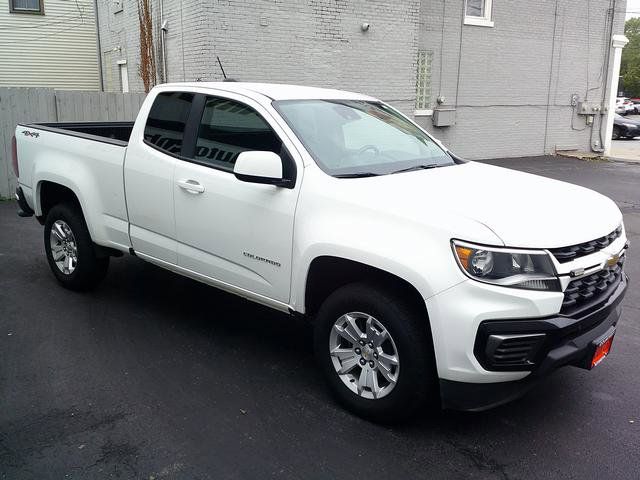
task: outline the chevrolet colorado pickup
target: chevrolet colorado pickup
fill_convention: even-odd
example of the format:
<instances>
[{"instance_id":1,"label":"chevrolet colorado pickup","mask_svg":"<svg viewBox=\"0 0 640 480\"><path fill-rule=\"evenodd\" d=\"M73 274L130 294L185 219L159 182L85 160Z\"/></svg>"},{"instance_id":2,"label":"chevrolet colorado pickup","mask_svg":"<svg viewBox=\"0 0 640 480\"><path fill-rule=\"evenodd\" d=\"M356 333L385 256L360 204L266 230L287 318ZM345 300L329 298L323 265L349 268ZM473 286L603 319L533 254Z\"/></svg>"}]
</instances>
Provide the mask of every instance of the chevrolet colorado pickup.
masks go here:
<instances>
[{"instance_id":1,"label":"chevrolet colorado pickup","mask_svg":"<svg viewBox=\"0 0 640 480\"><path fill-rule=\"evenodd\" d=\"M406 417L436 398L445 409L482 410L516 398L557 367L568 365L591 369L609 353L628 280L623 270L627 240L620 210L609 198L575 185L461 159L400 112L375 98L342 91L283 85L222 82L167 84L152 89L134 123L49 123L17 125L12 159L18 180L16 196L23 216L35 215L44 228L44 245L51 270L62 286L79 291L93 287L106 275L110 259L128 253L167 269L312 322L315 354L330 388L341 403L361 416L384 421Z\"/></svg>"}]
</instances>

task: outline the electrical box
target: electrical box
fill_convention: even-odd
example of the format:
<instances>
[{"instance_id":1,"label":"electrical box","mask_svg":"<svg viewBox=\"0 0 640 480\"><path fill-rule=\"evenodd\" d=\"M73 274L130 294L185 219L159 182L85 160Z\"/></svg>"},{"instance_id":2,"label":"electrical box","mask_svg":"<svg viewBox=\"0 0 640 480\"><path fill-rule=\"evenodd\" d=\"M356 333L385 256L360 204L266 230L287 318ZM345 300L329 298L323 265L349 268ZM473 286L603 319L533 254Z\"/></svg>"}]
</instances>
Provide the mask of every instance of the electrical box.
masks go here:
<instances>
[{"instance_id":1,"label":"electrical box","mask_svg":"<svg viewBox=\"0 0 640 480\"><path fill-rule=\"evenodd\" d=\"M456 112L455 108L439 107L433 110L432 122L435 127L443 127L455 125L455 116Z\"/></svg>"},{"instance_id":2,"label":"electrical box","mask_svg":"<svg viewBox=\"0 0 640 480\"><path fill-rule=\"evenodd\" d=\"M597 103L583 102L578 102L576 113L579 115L596 115L602 113L601 105Z\"/></svg>"}]
</instances>

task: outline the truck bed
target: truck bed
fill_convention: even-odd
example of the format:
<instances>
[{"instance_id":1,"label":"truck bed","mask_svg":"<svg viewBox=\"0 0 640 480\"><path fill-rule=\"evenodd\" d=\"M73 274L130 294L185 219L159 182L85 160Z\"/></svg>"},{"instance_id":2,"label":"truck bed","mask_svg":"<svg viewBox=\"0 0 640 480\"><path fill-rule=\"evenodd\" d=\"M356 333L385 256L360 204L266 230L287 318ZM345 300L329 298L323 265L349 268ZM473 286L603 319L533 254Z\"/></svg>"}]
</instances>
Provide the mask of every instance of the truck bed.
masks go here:
<instances>
[{"instance_id":1,"label":"truck bed","mask_svg":"<svg viewBox=\"0 0 640 480\"><path fill-rule=\"evenodd\" d=\"M37 123L26 125L35 128L56 133L74 136L91 140L104 142L122 146L127 146L134 124L134 122L62 122L58 123Z\"/></svg>"},{"instance_id":2,"label":"truck bed","mask_svg":"<svg viewBox=\"0 0 640 480\"><path fill-rule=\"evenodd\" d=\"M129 122L88 122L84 123L52 123L22 124L17 125L15 134L20 175L18 181L28 205L39 215L38 196L43 182L58 184L71 190L83 207L85 218L92 238L97 244L123 250L129 247L128 224L123 181L123 171L129 138L134 124Z\"/></svg>"}]
</instances>

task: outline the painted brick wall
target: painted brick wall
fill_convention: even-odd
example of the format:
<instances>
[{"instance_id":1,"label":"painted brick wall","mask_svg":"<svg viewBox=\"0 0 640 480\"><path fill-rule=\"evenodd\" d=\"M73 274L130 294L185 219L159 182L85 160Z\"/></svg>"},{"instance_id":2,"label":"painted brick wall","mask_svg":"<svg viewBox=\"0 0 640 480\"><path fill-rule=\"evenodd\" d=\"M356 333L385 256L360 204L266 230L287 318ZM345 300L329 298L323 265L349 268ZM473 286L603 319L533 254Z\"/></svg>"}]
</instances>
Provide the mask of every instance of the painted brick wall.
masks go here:
<instances>
[{"instance_id":1,"label":"painted brick wall","mask_svg":"<svg viewBox=\"0 0 640 480\"><path fill-rule=\"evenodd\" d=\"M603 93L605 56L609 43L609 31L605 31L605 22L610 2L606 0L544 0L536 2L493 0L493 28L461 24L462 2L447 2L444 11L444 34L442 29L443 1L424 2L420 17L424 25L424 44L435 49L433 71L433 98L443 94L447 104L457 104L457 123L455 127L436 129L430 126L430 120L419 120L459 154L470 158L538 155L555 151L556 147L577 147L583 150L590 149L592 129L585 125L584 117L575 115L570 104L571 94L578 94L581 100L601 101ZM623 33L625 2L618 2L614 19L614 33ZM592 140L598 140L599 119ZM440 58L444 59L440 75Z\"/></svg>"},{"instance_id":2,"label":"painted brick wall","mask_svg":"<svg viewBox=\"0 0 640 480\"><path fill-rule=\"evenodd\" d=\"M432 51L431 99L444 95L447 105L457 107L457 123L453 127L433 128L430 116L417 119L461 156L477 158L544 154L560 147L576 147L587 151L598 135L598 120L594 132L569 106L571 94L600 102L606 72L602 72L610 32L604 28L610 0L542 0L537 2L493 0L494 28L462 25L464 0L184 0L180 2L164 0L164 12L169 28L167 35L168 81L222 80L222 74L215 58L219 55L228 76L242 80L289 83L346 89L366 93L384 99L409 114L415 105L416 63L418 49ZM138 69L138 32L137 3L133 0L122 0L122 13L113 13L112 0L98 0L104 75L107 89L120 89L117 60L127 59L131 91L142 91ZM613 33L623 33L625 0L617 2ZM364 33L359 26L366 21L372 27ZM159 0L154 0L154 14L159 15Z\"/></svg>"},{"instance_id":3,"label":"painted brick wall","mask_svg":"<svg viewBox=\"0 0 640 480\"><path fill-rule=\"evenodd\" d=\"M415 62L418 40L420 2L387 0L364 1L330 0L267 0L259 1L237 0L187 0L176 2L164 1L164 12L169 24L167 39L168 81L221 80L223 76L214 57L220 56L227 75L245 81L284 82L357 90L405 104L406 109L411 110L415 95ZM111 0L98 0L104 76L111 75L110 90L121 88L116 60L128 60L129 83L132 90L143 89L137 72L139 49L137 3L131 0L122 0L122 12L114 13ZM359 25L368 21L372 26L369 32L362 32ZM154 4L154 15L159 13L158 0Z\"/></svg>"}]
</instances>

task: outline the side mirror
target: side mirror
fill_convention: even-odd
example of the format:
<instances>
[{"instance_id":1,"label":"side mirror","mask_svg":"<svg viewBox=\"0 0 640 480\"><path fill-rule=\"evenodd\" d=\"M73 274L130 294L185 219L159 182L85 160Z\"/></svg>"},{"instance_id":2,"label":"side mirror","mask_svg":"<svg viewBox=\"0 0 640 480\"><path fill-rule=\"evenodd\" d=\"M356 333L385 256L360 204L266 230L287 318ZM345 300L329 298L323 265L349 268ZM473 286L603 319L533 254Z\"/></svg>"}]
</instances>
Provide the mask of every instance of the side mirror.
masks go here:
<instances>
[{"instance_id":1,"label":"side mirror","mask_svg":"<svg viewBox=\"0 0 640 480\"><path fill-rule=\"evenodd\" d=\"M244 151L239 154L234 165L234 174L238 180L251 183L258 183L286 187L290 186L290 180L283 178L283 168L281 156L269 151Z\"/></svg>"}]
</instances>

